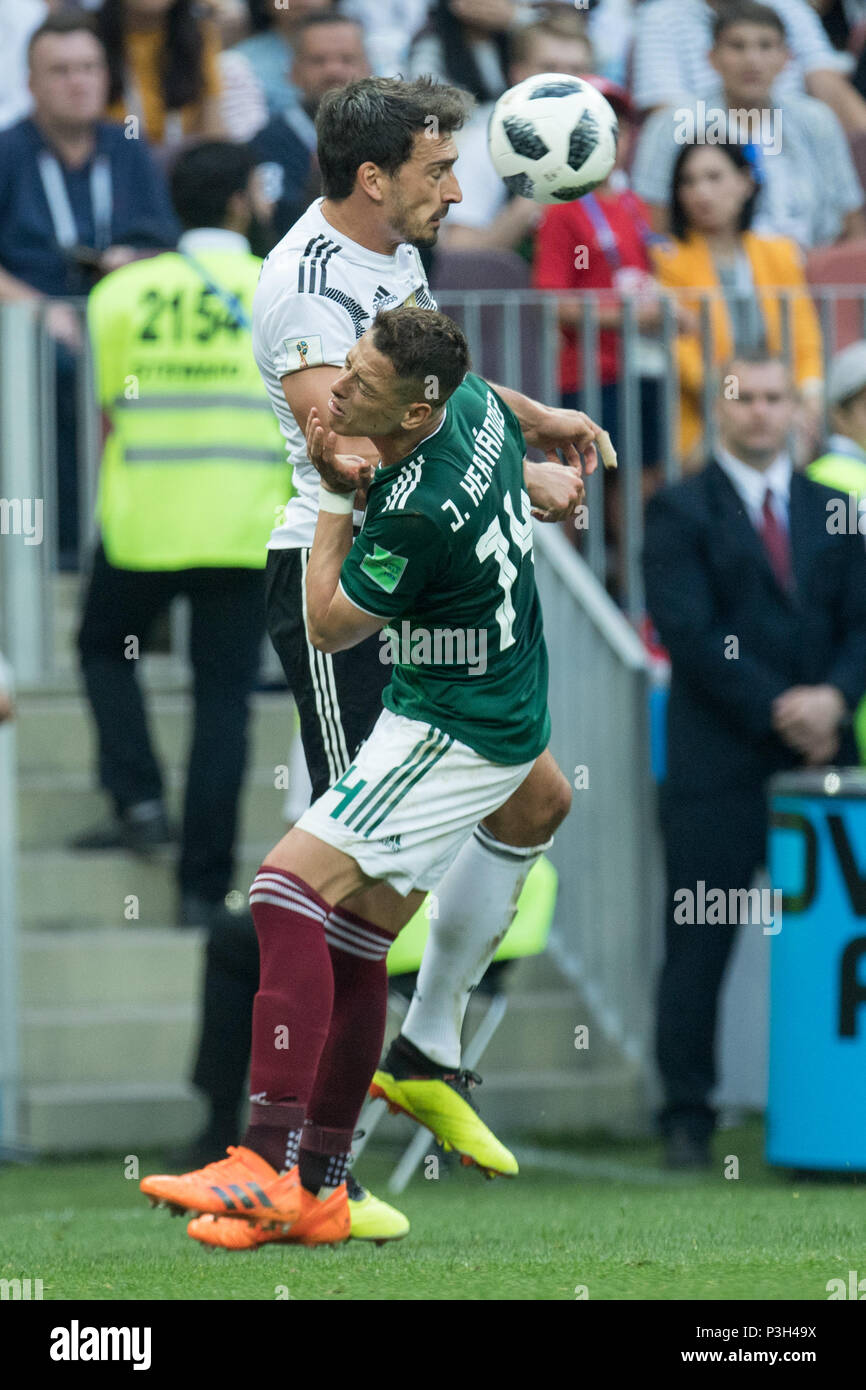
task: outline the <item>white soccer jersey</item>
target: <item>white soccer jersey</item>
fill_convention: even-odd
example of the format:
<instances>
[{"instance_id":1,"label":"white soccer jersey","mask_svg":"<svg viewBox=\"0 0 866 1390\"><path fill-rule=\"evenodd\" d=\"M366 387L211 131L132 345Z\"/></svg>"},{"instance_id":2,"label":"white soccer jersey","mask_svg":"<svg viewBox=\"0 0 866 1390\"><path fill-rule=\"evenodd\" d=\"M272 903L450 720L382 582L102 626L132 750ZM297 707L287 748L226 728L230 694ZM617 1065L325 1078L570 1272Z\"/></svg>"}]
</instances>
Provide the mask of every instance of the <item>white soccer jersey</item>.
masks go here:
<instances>
[{"instance_id":1,"label":"white soccer jersey","mask_svg":"<svg viewBox=\"0 0 866 1390\"><path fill-rule=\"evenodd\" d=\"M307 368L326 365L342 368L347 354L381 310L407 304L435 308L421 260L415 247L402 243L392 255L377 254L339 234L322 215L322 199L316 200L265 259L253 304L253 351L287 445L288 457L294 468L296 495L287 504L269 542L270 550L311 546L318 512L319 475L307 457L305 439L286 401L281 384L282 377Z\"/></svg>"}]
</instances>

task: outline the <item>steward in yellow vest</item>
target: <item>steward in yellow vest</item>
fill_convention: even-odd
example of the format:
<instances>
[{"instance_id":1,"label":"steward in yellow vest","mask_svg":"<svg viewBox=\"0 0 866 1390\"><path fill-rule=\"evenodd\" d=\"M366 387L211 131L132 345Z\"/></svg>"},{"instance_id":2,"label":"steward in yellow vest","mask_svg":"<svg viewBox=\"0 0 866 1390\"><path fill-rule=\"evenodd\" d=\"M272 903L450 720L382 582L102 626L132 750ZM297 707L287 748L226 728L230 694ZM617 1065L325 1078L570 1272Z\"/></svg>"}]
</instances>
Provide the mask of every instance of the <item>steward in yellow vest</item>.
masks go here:
<instances>
[{"instance_id":1,"label":"steward in yellow vest","mask_svg":"<svg viewBox=\"0 0 866 1390\"><path fill-rule=\"evenodd\" d=\"M98 736L100 782L114 804L111 820L71 841L73 849L148 852L177 838L166 811L161 772L151 742L136 670L150 628L177 595L190 600L190 652L195 710L180 837L178 926L220 926L233 879L237 807L244 774L250 695L256 684L264 634L266 546L277 508L282 511L291 479L285 446L252 354L249 313L260 266L245 237L253 216L253 160L244 146L212 141L182 153L170 178L173 201L185 232L176 251L129 265L108 276L92 293L88 310L98 396L108 426L97 507L101 538L95 551L78 640L82 672Z\"/></svg>"},{"instance_id":2,"label":"steward in yellow vest","mask_svg":"<svg viewBox=\"0 0 866 1390\"><path fill-rule=\"evenodd\" d=\"M853 524L866 541L866 341L858 341L844 349L832 359L827 375L827 396L834 433L829 437L827 452L808 466L806 473L812 480L849 495L850 502L846 522L849 527ZM854 728L861 764L866 764L866 698L860 704L854 715Z\"/></svg>"},{"instance_id":3,"label":"steward in yellow vest","mask_svg":"<svg viewBox=\"0 0 866 1390\"><path fill-rule=\"evenodd\" d=\"M97 510L105 553L111 565L138 570L176 570L202 566L265 567L267 542L276 510L285 504L290 478L285 445L250 348L249 315L261 264L239 232L219 228L187 231L176 251L132 263L107 276L90 294L88 317L99 401L110 429L103 454Z\"/></svg>"}]
</instances>

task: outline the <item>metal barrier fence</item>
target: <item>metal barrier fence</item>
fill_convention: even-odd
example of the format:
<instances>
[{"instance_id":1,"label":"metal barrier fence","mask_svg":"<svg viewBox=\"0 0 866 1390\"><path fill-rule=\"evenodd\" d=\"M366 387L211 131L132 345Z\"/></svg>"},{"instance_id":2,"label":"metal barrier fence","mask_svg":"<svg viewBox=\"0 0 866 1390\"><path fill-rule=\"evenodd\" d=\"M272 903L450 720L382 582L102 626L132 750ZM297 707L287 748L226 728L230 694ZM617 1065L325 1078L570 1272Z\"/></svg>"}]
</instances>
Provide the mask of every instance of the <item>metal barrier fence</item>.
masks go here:
<instances>
[{"instance_id":1,"label":"metal barrier fence","mask_svg":"<svg viewBox=\"0 0 866 1390\"><path fill-rule=\"evenodd\" d=\"M625 298L620 329L618 515L614 557L604 531L605 490L613 485L600 468L587 482L590 524L582 539L582 559L559 528L536 526L536 563L550 653L554 756L576 785L573 811L559 835L553 856L561 875L560 901L551 949L564 973L578 983L598 1025L625 1058L648 1070L652 1011L651 992L659 941L662 877L655 828L655 798L649 763L649 668L632 624L644 614L640 563L643 523L642 475L643 431L639 385L645 365L638 328L638 301ZM22 687L36 687L52 674L52 589L56 564L57 459L52 348L40 317L23 305L3 305L0 312L0 641ZM479 372L551 403L558 399L559 339L556 297L538 292L438 292L440 306L464 323ZM14 842L11 733L0 730L0 966L7 982L14 979ZM94 401L87 351L79 354L76 383L79 441L79 558L85 560L91 541L101 422ZM662 469L670 480L681 472L676 446L678 410L674 308L665 302L657 341L663 357L658 417ZM822 287L814 292L827 353L866 330L866 290ZM582 305L583 409L599 419L602 391L599 368L600 300L587 294ZM14 1073L14 984L5 984L0 1040L0 1083L7 1087ZM42 544L25 544L23 508L27 501L45 504ZM705 363L712 362L710 323L712 295L702 299L700 317ZM621 609L604 592L613 567L621 577ZM783 296L783 342L789 358L792 344L790 302ZM710 420L711 373L705 372L705 417Z\"/></svg>"},{"instance_id":2,"label":"metal barrier fence","mask_svg":"<svg viewBox=\"0 0 866 1390\"><path fill-rule=\"evenodd\" d=\"M16 1148L17 1140L19 1067L18 1062L18 977L16 864L17 846L15 780L15 741L14 724L0 724L0 1155Z\"/></svg>"},{"instance_id":3,"label":"metal barrier fence","mask_svg":"<svg viewBox=\"0 0 866 1390\"><path fill-rule=\"evenodd\" d=\"M50 676L53 667L51 577L57 567L58 466L54 347L45 330L42 315L23 304L0 305L0 540L6 541L22 508L38 499L44 507L44 535L41 545L0 544L0 649L5 648L22 684L33 685ZM618 329L619 371L617 386L620 469L614 481L600 469L586 482L590 524L578 539L581 553L598 581L615 589L620 605L634 624L643 616L644 602L640 563L643 529L644 414L641 401L642 381L647 380L647 348L656 351L650 374L657 384L656 428L660 468L669 481L682 471L678 447L679 390L676 348L676 313L672 299L662 300L659 326L651 343L639 329L640 298L625 295ZM439 306L462 323L469 339L476 371L551 404L559 400L559 333L556 294L537 291L438 291ZM78 353L75 382L78 471L78 561L83 569L92 544L101 421L93 399L91 363L86 349ZM812 290L827 356L860 334L866 338L866 287L815 286ZM601 295L581 294L581 321L577 330L582 356L580 407L604 424L600 367ZM712 363L711 307L717 294L689 295L698 302L704 364ZM792 344L791 297L780 291L782 349L790 361ZM703 407L708 446L712 444L713 372L704 370ZM611 500L615 501L615 525L611 526ZM609 488L615 488L616 499L604 498Z\"/></svg>"}]
</instances>

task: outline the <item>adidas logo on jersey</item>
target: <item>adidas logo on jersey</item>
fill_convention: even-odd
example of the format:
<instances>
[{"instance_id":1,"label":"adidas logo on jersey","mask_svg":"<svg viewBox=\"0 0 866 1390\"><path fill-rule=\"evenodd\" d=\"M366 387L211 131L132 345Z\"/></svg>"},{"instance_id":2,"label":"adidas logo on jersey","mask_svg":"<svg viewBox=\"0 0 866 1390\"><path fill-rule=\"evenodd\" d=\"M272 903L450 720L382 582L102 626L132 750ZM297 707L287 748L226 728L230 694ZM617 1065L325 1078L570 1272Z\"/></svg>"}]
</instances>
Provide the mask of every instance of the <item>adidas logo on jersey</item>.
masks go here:
<instances>
[{"instance_id":1,"label":"adidas logo on jersey","mask_svg":"<svg viewBox=\"0 0 866 1390\"><path fill-rule=\"evenodd\" d=\"M380 285L377 289L374 295L372 317L374 318L380 312L397 306L400 302L399 297Z\"/></svg>"}]
</instances>

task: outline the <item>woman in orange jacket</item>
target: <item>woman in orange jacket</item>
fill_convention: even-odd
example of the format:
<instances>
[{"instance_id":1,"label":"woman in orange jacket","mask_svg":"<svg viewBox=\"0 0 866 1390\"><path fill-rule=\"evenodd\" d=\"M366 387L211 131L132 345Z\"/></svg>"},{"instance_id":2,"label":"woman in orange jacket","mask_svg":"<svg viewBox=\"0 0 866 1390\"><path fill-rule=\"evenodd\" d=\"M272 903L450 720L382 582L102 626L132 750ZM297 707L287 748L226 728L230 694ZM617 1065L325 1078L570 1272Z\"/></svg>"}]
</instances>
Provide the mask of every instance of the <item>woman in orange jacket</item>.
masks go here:
<instances>
[{"instance_id":1,"label":"woman in orange jacket","mask_svg":"<svg viewBox=\"0 0 866 1390\"><path fill-rule=\"evenodd\" d=\"M703 409L704 355L699 316L701 299L710 293L710 338L714 363L719 364L735 352L765 349L780 354L785 348L783 298L789 299L790 348L794 372L804 403L804 428L811 433L819 428L823 387L822 341L818 319L807 288L796 243L786 238L759 236L749 230L758 186L743 146L735 144L684 145L674 166L671 209L672 241L652 249L655 272L661 285L675 293L682 308L693 313L694 331L680 333L677 348L680 388L680 453L685 469L701 466L705 457Z\"/></svg>"}]
</instances>

